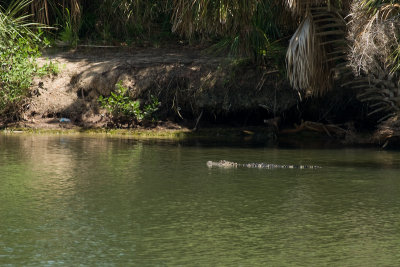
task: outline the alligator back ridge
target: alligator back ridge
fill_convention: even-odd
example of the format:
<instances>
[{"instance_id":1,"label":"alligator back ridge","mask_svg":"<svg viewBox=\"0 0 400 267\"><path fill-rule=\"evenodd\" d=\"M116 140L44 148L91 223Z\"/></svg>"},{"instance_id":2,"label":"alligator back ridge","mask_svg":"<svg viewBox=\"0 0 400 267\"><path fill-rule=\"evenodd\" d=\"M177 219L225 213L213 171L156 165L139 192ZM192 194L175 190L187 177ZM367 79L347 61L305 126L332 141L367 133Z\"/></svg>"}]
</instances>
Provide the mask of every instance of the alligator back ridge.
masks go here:
<instances>
[{"instance_id":1,"label":"alligator back ridge","mask_svg":"<svg viewBox=\"0 0 400 267\"><path fill-rule=\"evenodd\" d=\"M312 165L283 165L267 163L238 163L225 160L222 160L218 161L207 161L207 166L210 168L214 167L225 168L231 168L244 167L249 168L268 169L317 169L321 168L320 166Z\"/></svg>"}]
</instances>

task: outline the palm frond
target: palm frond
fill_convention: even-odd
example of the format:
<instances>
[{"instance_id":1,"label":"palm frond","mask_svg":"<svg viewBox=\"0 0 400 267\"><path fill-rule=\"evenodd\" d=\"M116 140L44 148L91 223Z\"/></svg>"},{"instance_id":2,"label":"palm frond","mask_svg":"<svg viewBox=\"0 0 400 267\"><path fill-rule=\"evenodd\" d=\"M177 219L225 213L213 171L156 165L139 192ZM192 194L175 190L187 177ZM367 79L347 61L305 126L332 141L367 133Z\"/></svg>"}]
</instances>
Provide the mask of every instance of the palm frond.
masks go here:
<instances>
[{"instance_id":1,"label":"palm frond","mask_svg":"<svg viewBox=\"0 0 400 267\"><path fill-rule=\"evenodd\" d=\"M314 37L315 31L311 16L307 16L302 22L296 31L291 38L287 52L286 60L287 62L287 74L290 82L293 88L297 90L306 89L310 87L312 78L314 71L317 67L315 65L315 44Z\"/></svg>"},{"instance_id":2,"label":"palm frond","mask_svg":"<svg viewBox=\"0 0 400 267\"><path fill-rule=\"evenodd\" d=\"M358 97L361 101L369 104L370 111L367 115L374 115L379 116L378 122L381 122L394 115L399 114L400 110L400 85L399 81L398 76L394 75L387 75L387 70L381 70L380 74L381 78L375 77L376 74L372 74L365 76L360 76L350 82L350 86L354 89L358 89L359 91Z\"/></svg>"},{"instance_id":3,"label":"palm frond","mask_svg":"<svg viewBox=\"0 0 400 267\"><path fill-rule=\"evenodd\" d=\"M321 95L331 89L336 68L346 59L346 44L344 36L345 32L345 23L343 19L335 9L324 7L310 7L305 18L302 22L290 41L287 53L287 71L289 80L293 88L297 90L302 90L313 95Z\"/></svg>"},{"instance_id":4,"label":"palm frond","mask_svg":"<svg viewBox=\"0 0 400 267\"><path fill-rule=\"evenodd\" d=\"M350 40L352 49L349 55L349 65L354 71L356 78L350 84L351 87L359 91L359 99L364 102L368 103L371 110L370 115L380 116L379 122L385 120L395 114L399 114L400 108L400 75L399 71L400 67L400 42L399 38L400 34L400 5L398 0L355 0L352 5L350 16L349 31L348 39Z\"/></svg>"},{"instance_id":5,"label":"palm frond","mask_svg":"<svg viewBox=\"0 0 400 267\"><path fill-rule=\"evenodd\" d=\"M312 7L321 7L325 8L326 7L330 8L331 7L342 8L343 4L341 0L285 0L286 7L291 11L293 15L301 17L304 17L307 13L308 10Z\"/></svg>"},{"instance_id":6,"label":"palm frond","mask_svg":"<svg viewBox=\"0 0 400 267\"><path fill-rule=\"evenodd\" d=\"M34 39L38 40L38 35L31 30L31 28L36 27L41 27L42 25L38 23L32 22L31 15L25 13L26 8L31 4L32 0L19 0L12 2L6 9L0 8L0 35L1 36L0 43L2 45L8 41L16 38L29 39Z\"/></svg>"}]
</instances>

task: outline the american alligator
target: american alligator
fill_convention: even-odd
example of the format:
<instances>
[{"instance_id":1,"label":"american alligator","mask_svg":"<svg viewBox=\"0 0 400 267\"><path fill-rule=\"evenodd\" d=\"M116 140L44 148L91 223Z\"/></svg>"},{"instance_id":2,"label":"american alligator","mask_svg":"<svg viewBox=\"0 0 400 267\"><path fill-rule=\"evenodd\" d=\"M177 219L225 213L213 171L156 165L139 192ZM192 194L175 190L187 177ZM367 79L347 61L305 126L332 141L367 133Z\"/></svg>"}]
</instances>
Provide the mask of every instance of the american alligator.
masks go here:
<instances>
[{"instance_id":1,"label":"american alligator","mask_svg":"<svg viewBox=\"0 0 400 267\"><path fill-rule=\"evenodd\" d=\"M286 168L293 169L314 169L321 168L320 166L308 165L283 165L264 163L244 163L244 164L223 160L219 160L221 161L207 161L207 166L210 168L214 167L227 168L247 167L248 168L270 169L282 169Z\"/></svg>"}]
</instances>

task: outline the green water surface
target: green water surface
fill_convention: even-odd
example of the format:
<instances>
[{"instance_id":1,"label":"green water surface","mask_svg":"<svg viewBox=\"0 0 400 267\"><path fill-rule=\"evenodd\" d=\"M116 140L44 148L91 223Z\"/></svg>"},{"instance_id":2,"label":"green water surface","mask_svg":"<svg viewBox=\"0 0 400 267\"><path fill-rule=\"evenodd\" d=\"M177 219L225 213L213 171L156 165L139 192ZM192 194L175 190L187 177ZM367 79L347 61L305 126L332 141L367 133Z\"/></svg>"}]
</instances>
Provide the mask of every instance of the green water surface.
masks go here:
<instances>
[{"instance_id":1,"label":"green water surface","mask_svg":"<svg viewBox=\"0 0 400 267\"><path fill-rule=\"evenodd\" d=\"M363 149L287 149L245 145L225 146L204 143L150 142L125 139L64 136L43 136L37 135L15 136L0 135L0 266L400 266L400 152ZM221 159L239 162L263 162L281 164L304 164L321 165L323 169L313 170L280 169L276 170L206 168L206 161Z\"/></svg>"}]
</instances>

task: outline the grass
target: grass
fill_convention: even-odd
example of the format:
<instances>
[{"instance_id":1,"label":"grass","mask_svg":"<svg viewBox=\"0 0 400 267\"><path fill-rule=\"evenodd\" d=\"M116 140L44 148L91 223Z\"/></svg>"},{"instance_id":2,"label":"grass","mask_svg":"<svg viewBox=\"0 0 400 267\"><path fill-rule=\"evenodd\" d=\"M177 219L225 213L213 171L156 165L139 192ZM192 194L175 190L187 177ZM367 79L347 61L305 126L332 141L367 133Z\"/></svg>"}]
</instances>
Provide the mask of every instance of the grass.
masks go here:
<instances>
[{"instance_id":1,"label":"grass","mask_svg":"<svg viewBox=\"0 0 400 267\"><path fill-rule=\"evenodd\" d=\"M238 128L206 128L195 131L188 129L181 129L177 130L173 129L110 129L103 128L97 129L85 129L81 128L71 129L38 129L15 127L11 127L0 131L0 134L13 135L64 135L105 137L128 138L148 140L158 139L161 140L185 140L198 139L214 141L272 141L272 132L268 128L262 127Z\"/></svg>"}]
</instances>

